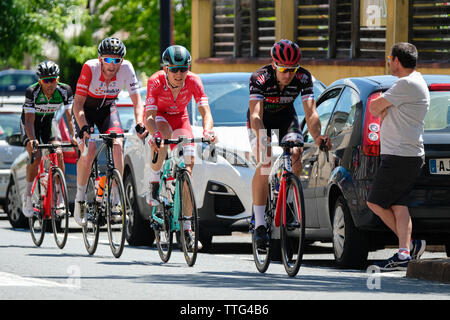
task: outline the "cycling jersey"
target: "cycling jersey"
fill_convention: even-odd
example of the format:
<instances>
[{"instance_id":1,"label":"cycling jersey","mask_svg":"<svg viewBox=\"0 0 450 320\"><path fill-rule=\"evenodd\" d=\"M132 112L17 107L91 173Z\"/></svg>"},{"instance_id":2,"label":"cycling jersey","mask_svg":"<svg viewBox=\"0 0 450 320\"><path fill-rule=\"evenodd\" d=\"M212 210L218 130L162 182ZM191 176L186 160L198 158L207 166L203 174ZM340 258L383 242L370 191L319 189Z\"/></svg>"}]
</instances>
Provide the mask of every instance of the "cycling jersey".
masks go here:
<instances>
[{"instance_id":1,"label":"cycling jersey","mask_svg":"<svg viewBox=\"0 0 450 320\"><path fill-rule=\"evenodd\" d=\"M276 73L271 64L262 67L252 74L249 85L250 89L250 101L255 101L259 100L263 101L263 123L269 138L274 130L277 135L280 142L287 133L294 133L301 134L296 112L294 106L295 99L301 94L302 101L314 100L313 82L311 74L305 69L300 67L289 84L281 91L276 78ZM256 136L251 128L250 115L250 110L247 111L247 125L250 142L253 149L256 145Z\"/></svg>"},{"instance_id":2,"label":"cycling jersey","mask_svg":"<svg viewBox=\"0 0 450 320\"><path fill-rule=\"evenodd\" d=\"M145 105L145 110L157 110L157 115L162 116L166 114L170 115L174 115L178 114L187 116L187 107L193 96L198 106L208 105L208 99L206 95L200 78L196 75L190 72L188 72L183 86L175 100L167 82L166 73L162 70L152 75L149 79L147 85L147 97Z\"/></svg>"},{"instance_id":3,"label":"cycling jersey","mask_svg":"<svg viewBox=\"0 0 450 320\"><path fill-rule=\"evenodd\" d=\"M75 94L87 97L84 106L86 108L94 108L99 109L103 107L109 107L112 105L124 86L126 86L129 94L132 95L138 93L138 82L132 64L126 60L123 61L117 73L107 86L101 68L101 63L98 58L87 61L83 66L80 76L77 83Z\"/></svg>"},{"instance_id":4,"label":"cycling jersey","mask_svg":"<svg viewBox=\"0 0 450 320\"><path fill-rule=\"evenodd\" d=\"M119 116L115 104L115 100L125 85L130 95L138 94L138 83L133 66L128 60L123 60L118 71L109 84L106 84L102 71L102 66L99 59L91 59L84 64L79 78L77 83L76 94L86 97L84 105L85 116L88 126L96 125L100 133L107 133L113 130L117 133L123 133ZM77 122L74 113L72 116L75 133L78 141L81 129Z\"/></svg>"},{"instance_id":5,"label":"cycling jersey","mask_svg":"<svg viewBox=\"0 0 450 320\"><path fill-rule=\"evenodd\" d=\"M162 121L168 123L173 133L174 138L178 136L183 135L189 138L193 137L192 129L189 120L187 106L193 96L199 107L208 105L208 99L206 95L200 78L195 74L188 71L185 81L175 100L167 82L167 78L165 72L161 70L152 75L149 79L147 85L147 96L145 106L145 110L157 110L157 115L155 121L158 122ZM184 154L188 156L194 156L194 144L189 144L184 148Z\"/></svg>"},{"instance_id":6,"label":"cycling jersey","mask_svg":"<svg viewBox=\"0 0 450 320\"><path fill-rule=\"evenodd\" d=\"M47 143L54 139L61 140L61 137L57 122L53 114L61 108L68 109L72 108L73 98L72 88L68 85L63 83L58 83L53 95L48 99L42 90L42 88L38 83L36 83L27 88L25 95L25 101L23 108L21 119L21 131L24 138L25 146L29 139L26 134L25 125L25 113L34 113L35 117L34 124L35 138L43 143Z\"/></svg>"}]
</instances>

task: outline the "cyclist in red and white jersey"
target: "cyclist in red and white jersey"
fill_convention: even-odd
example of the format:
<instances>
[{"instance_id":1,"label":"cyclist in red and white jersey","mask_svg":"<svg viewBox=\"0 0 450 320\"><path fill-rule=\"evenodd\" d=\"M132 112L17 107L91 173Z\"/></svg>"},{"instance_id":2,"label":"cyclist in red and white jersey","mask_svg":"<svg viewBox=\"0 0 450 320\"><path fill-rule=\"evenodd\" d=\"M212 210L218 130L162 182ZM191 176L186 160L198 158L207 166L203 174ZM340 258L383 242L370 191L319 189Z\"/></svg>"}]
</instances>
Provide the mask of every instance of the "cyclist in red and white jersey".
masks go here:
<instances>
[{"instance_id":1,"label":"cyclist in red and white jersey","mask_svg":"<svg viewBox=\"0 0 450 320\"><path fill-rule=\"evenodd\" d=\"M98 46L98 59L89 60L84 64L77 83L73 107L74 127L78 140L79 147L82 154L85 147L85 143L96 125L100 133L107 133L111 131L123 133L118 112L114 101L125 85L134 106L134 110L137 126L143 127L144 107L138 91L138 82L132 64L123 58L126 53L126 47L119 38L105 38ZM96 147L95 142L90 142L88 150L88 154L80 157L77 163L77 190L75 202L74 218L79 225L85 225L84 214L86 195L86 186L89 178L91 166L95 155ZM117 169L123 174L123 139L115 139L113 149L114 162ZM113 190L113 196L115 193L119 204L118 193ZM144 135L139 134L140 138Z\"/></svg>"},{"instance_id":2,"label":"cyclist in red and white jersey","mask_svg":"<svg viewBox=\"0 0 450 320\"><path fill-rule=\"evenodd\" d=\"M189 71L191 60L190 52L182 46L176 45L167 48L162 55L163 69L153 74L149 79L147 85L147 96L145 106L146 127L151 135L150 141L152 156L156 150L158 154L158 161L152 165L149 182L149 191L147 195L147 201L149 205L155 206L159 204L158 195L160 176L160 170L167 154L167 147L162 143L159 147L155 142L156 138L164 139L177 137L182 135L192 139L193 136L188 114L187 107L193 96L196 102L203 121L203 136L214 142L216 138L213 131L213 121L208 101L203 85L199 76ZM183 149L186 167L191 175L194 163L194 145L185 145ZM188 229L189 224L185 224Z\"/></svg>"}]
</instances>

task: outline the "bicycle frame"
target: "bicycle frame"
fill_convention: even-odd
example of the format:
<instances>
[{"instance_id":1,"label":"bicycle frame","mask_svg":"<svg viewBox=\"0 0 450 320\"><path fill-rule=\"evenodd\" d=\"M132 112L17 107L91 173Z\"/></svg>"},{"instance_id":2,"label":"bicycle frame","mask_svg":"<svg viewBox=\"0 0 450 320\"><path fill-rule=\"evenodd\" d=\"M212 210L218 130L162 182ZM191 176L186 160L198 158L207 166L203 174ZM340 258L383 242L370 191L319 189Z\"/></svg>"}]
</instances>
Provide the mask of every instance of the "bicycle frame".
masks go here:
<instances>
[{"instance_id":1,"label":"bicycle frame","mask_svg":"<svg viewBox=\"0 0 450 320\"><path fill-rule=\"evenodd\" d=\"M168 207L172 214L170 216L170 231L180 231L179 214L179 208L181 207L180 198L178 192L180 183L177 177L181 171L185 169L184 154L183 156L182 148L177 152L176 146L173 150L168 150L168 157L164 163L163 168L163 173L160 182L159 194L163 201L163 205ZM208 142L210 141L203 138L192 138L188 139L183 136L181 136L176 139L165 139L164 144L177 144L177 146L182 146L182 143L189 143ZM153 207L152 214L153 219L160 225L164 223L162 219L156 216L156 207ZM167 181L172 181L175 180L176 182L174 186L175 190L172 194L171 191L166 189ZM161 193L164 187L166 194ZM168 195L173 199L169 200ZM157 162L155 158L153 162Z\"/></svg>"},{"instance_id":2,"label":"bicycle frame","mask_svg":"<svg viewBox=\"0 0 450 320\"><path fill-rule=\"evenodd\" d=\"M160 182L160 186L159 191L160 197L163 201L163 205L166 206L171 213L170 216L170 231L176 231L180 230L179 218L180 198L178 192L178 186L179 182L176 178L181 170L185 170L185 166L183 155L179 156L181 158L178 162L175 155L171 155L164 163L163 168L163 173ZM164 223L163 219L156 216L156 207L154 207L152 211L152 216L155 221L160 224ZM167 183L173 183L174 179L176 182L174 188L174 192L166 189ZM174 153L175 150L170 150L167 154Z\"/></svg>"},{"instance_id":3,"label":"bicycle frame","mask_svg":"<svg viewBox=\"0 0 450 320\"><path fill-rule=\"evenodd\" d=\"M41 158L38 174L35 179L32 189L32 194L33 194L37 185L39 178L45 171L44 164L46 160L50 160L48 171L48 175L46 187L46 194L42 194L38 195L42 198L43 208L43 218L51 219L51 205L53 202L53 174L52 169L54 166L58 166L58 162L56 153L51 153L46 155Z\"/></svg>"},{"instance_id":4,"label":"bicycle frame","mask_svg":"<svg viewBox=\"0 0 450 320\"><path fill-rule=\"evenodd\" d=\"M290 159L291 154L289 149L285 149L282 155L284 164L282 178L280 182L280 187L277 201L275 214L274 221L276 227L280 227L281 221L280 220L281 213L281 209L283 209L283 212L286 212L286 200L285 202L286 196L286 179L287 175L291 173L292 168L291 167L291 157ZM299 199L295 193L295 200L298 208L302 208L299 204ZM283 226L287 225L286 224L286 215L284 215ZM301 214L299 218L301 224ZM281 197L282 201L278 201Z\"/></svg>"}]
</instances>

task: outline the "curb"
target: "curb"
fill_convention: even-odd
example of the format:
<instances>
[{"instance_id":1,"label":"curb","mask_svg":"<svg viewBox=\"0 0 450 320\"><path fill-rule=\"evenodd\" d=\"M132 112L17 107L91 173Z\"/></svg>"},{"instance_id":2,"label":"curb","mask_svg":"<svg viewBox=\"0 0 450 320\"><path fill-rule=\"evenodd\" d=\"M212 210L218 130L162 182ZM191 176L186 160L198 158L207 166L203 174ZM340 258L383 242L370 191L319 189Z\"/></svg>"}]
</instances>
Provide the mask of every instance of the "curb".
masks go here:
<instances>
[{"instance_id":1,"label":"curb","mask_svg":"<svg viewBox=\"0 0 450 320\"><path fill-rule=\"evenodd\" d=\"M450 284L450 258L448 259L430 259L414 260L409 262L407 270L406 277L411 278L415 278L419 279L424 280L436 281Z\"/></svg>"}]
</instances>

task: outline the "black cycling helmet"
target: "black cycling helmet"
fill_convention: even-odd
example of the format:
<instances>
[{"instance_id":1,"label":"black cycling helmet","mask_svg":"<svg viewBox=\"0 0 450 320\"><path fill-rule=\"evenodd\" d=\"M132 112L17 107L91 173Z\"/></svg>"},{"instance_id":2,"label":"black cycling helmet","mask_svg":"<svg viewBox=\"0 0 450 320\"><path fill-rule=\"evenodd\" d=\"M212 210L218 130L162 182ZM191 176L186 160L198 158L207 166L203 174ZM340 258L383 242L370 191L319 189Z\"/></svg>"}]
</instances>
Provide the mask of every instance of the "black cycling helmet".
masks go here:
<instances>
[{"instance_id":1,"label":"black cycling helmet","mask_svg":"<svg viewBox=\"0 0 450 320\"><path fill-rule=\"evenodd\" d=\"M178 45L174 45L169 47L163 52L162 57L162 61L164 65L178 65L182 66L191 64L191 56L189 52L185 47Z\"/></svg>"},{"instance_id":2,"label":"black cycling helmet","mask_svg":"<svg viewBox=\"0 0 450 320\"><path fill-rule=\"evenodd\" d=\"M98 54L101 55L117 55L123 58L125 56L126 52L126 48L122 41L121 40L117 38L107 37L99 44L98 49Z\"/></svg>"},{"instance_id":3,"label":"black cycling helmet","mask_svg":"<svg viewBox=\"0 0 450 320\"><path fill-rule=\"evenodd\" d=\"M45 60L38 65L36 73L39 79L45 78L48 77L58 77L60 72L59 66L54 62L53 61Z\"/></svg>"}]
</instances>

